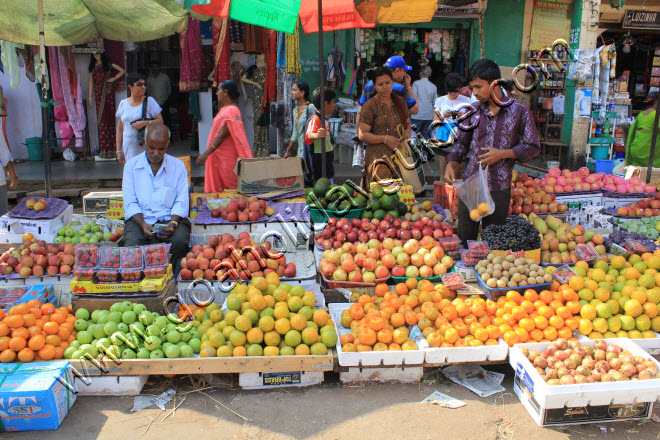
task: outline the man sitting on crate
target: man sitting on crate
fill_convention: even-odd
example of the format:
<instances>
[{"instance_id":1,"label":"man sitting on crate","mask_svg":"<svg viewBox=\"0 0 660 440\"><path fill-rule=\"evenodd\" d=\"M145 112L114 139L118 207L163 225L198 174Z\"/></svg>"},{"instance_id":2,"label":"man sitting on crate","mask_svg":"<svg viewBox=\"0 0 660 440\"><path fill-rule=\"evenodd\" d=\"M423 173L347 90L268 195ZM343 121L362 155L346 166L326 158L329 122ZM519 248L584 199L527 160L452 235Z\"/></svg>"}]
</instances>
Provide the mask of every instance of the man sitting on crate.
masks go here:
<instances>
[{"instance_id":1,"label":"man sitting on crate","mask_svg":"<svg viewBox=\"0 0 660 440\"><path fill-rule=\"evenodd\" d=\"M189 218L189 199L188 180L186 168L182 161L166 153L169 144L170 132L166 126L160 124L150 127L146 139L146 151L125 163L122 186L125 217L126 220L122 246L138 246L162 242L171 243L171 265L176 269L176 263L187 254L191 228Z\"/></svg>"},{"instance_id":2,"label":"man sitting on crate","mask_svg":"<svg viewBox=\"0 0 660 440\"><path fill-rule=\"evenodd\" d=\"M479 165L488 166L488 187L495 206L493 213L481 219L483 227L493 224L505 224L510 204L512 175L513 168L516 162L526 162L537 156L541 150L538 135L533 116L528 108L514 99L505 96L499 84L501 75L499 66L493 60L481 59L474 63L469 72L469 82L478 103L473 104L474 108L472 115L459 123L456 140L448 157L444 178L447 183L453 184L457 177L456 169L465 158L470 158L463 175L465 180L477 173ZM459 205L458 222L458 234L465 247L468 240L477 240L480 222L471 220L470 212L462 200Z\"/></svg>"}]
</instances>

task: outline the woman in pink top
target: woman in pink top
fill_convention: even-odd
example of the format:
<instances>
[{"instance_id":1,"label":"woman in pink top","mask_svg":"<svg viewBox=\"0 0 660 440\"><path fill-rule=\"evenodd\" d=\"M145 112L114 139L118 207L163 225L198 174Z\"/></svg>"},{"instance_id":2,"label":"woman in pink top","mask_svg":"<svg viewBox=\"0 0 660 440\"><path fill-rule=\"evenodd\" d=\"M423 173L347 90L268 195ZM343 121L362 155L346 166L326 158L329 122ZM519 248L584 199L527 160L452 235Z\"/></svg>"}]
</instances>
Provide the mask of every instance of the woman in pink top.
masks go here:
<instances>
[{"instance_id":1,"label":"woman in pink top","mask_svg":"<svg viewBox=\"0 0 660 440\"><path fill-rule=\"evenodd\" d=\"M217 94L219 102L222 107L213 120L206 151L197 158L197 165L205 165L205 193L221 192L225 189L237 189L237 176L234 171L236 163L239 158L253 158L247 139L240 112L236 104L240 95L237 84L229 79L221 83Z\"/></svg>"}]
</instances>

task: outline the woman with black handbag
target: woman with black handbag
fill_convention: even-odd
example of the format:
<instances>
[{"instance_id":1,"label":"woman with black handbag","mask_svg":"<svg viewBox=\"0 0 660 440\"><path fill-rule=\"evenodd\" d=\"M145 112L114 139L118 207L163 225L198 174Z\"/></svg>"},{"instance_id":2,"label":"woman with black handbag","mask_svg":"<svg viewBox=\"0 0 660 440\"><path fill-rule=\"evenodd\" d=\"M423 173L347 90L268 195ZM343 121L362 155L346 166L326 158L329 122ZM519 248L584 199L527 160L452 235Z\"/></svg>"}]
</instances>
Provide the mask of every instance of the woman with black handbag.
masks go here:
<instances>
[{"instance_id":1,"label":"woman with black handbag","mask_svg":"<svg viewBox=\"0 0 660 440\"><path fill-rule=\"evenodd\" d=\"M146 96L146 77L141 74L129 74L125 80L130 91L130 96L120 102L116 115L118 120L116 133L117 145L116 151L118 160L122 165L132 158L145 151L144 141L146 128L153 123L163 123L161 108L153 98Z\"/></svg>"}]
</instances>

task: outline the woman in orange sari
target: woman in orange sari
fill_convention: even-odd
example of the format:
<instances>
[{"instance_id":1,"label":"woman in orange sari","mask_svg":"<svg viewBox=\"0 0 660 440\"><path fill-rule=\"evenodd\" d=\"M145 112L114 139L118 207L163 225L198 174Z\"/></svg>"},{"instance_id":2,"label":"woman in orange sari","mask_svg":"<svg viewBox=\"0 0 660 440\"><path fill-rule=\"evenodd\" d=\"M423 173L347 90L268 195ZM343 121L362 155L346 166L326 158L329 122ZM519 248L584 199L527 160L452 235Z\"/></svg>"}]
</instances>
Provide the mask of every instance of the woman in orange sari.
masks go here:
<instances>
[{"instance_id":1,"label":"woman in orange sari","mask_svg":"<svg viewBox=\"0 0 660 440\"><path fill-rule=\"evenodd\" d=\"M220 192L226 189L237 189L237 176L234 171L236 163L239 158L253 158L247 139L240 112L236 104L240 95L237 84L229 79L221 83L217 95L221 107L212 124L206 151L197 158L197 165L205 165L205 180L204 187L206 193Z\"/></svg>"}]
</instances>

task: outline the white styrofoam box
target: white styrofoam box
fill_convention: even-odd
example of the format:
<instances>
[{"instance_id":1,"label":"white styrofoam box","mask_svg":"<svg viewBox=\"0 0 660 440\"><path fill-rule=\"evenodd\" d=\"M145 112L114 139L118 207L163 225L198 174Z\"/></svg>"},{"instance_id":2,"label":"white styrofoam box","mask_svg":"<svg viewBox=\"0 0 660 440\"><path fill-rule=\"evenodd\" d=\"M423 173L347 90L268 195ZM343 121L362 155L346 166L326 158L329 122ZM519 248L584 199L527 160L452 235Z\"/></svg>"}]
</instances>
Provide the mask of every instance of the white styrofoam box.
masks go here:
<instances>
[{"instance_id":1,"label":"white styrofoam box","mask_svg":"<svg viewBox=\"0 0 660 440\"><path fill-rule=\"evenodd\" d=\"M303 387L321 384L324 380L324 371L296 371L294 372L279 372L259 373L255 372L243 373L239 373L239 387L250 390L257 389L268 389L288 387Z\"/></svg>"},{"instance_id":2,"label":"white styrofoam box","mask_svg":"<svg viewBox=\"0 0 660 440\"><path fill-rule=\"evenodd\" d=\"M34 234L55 234L60 227L70 224L72 220L73 210L73 205L67 205L63 212L54 218L49 220L41 220L21 219L11 218L5 215L0 218L0 231L5 232L10 232L16 234L30 232Z\"/></svg>"},{"instance_id":3,"label":"white styrofoam box","mask_svg":"<svg viewBox=\"0 0 660 440\"><path fill-rule=\"evenodd\" d=\"M550 343L525 343L514 345L509 351L509 362L537 403L544 408L583 407L589 405L625 404L643 402L654 402L660 398L660 379L633 381L563 385L549 385L543 380L534 367L521 352L522 348L543 352ZM605 339L608 345L615 344L629 351L634 356L640 356L653 361L660 367L660 363L652 357L630 339L621 338L617 339ZM594 346L595 341L579 341L583 345Z\"/></svg>"},{"instance_id":4,"label":"white styrofoam box","mask_svg":"<svg viewBox=\"0 0 660 440\"><path fill-rule=\"evenodd\" d=\"M83 377L75 376L75 381L78 391L78 395L85 396L128 396L139 395L150 375L132 376L113 376L105 375L103 376L91 376Z\"/></svg>"},{"instance_id":5,"label":"white styrofoam box","mask_svg":"<svg viewBox=\"0 0 660 440\"><path fill-rule=\"evenodd\" d=\"M580 205L573 207L569 205L568 213L580 213L580 206L593 205L603 205L603 197L601 192L596 194L570 195L556 195L556 203L575 204Z\"/></svg>"},{"instance_id":6,"label":"white styrofoam box","mask_svg":"<svg viewBox=\"0 0 660 440\"><path fill-rule=\"evenodd\" d=\"M620 207L628 205L639 201L649 196L640 197L642 196L638 196L612 197L604 196L601 204L604 206L605 210L617 209Z\"/></svg>"},{"instance_id":7,"label":"white styrofoam box","mask_svg":"<svg viewBox=\"0 0 660 440\"><path fill-rule=\"evenodd\" d=\"M652 355L660 355L660 334L655 332L655 338L630 339L635 344L643 349L648 353ZM587 336L583 335L576 331L574 331L574 335L576 332L578 341L582 344L590 340Z\"/></svg>"},{"instance_id":8,"label":"white styrofoam box","mask_svg":"<svg viewBox=\"0 0 660 440\"><path fill-rule=\"evenodd\" d=\"M506 360L509 349L508 344L500 338L497 345L470 347L435 347L437 348L428 347L424 349L425 355L425 362L428 364L445 364L469 362L500 361Z\"/></svg>"},{"instance_id":9,"label":"white styrofoam box","mask_svg":"<svg viewBox=\"0 0 660 440\"><path fill-rule=\"evenodd\" d=\"M405 365L394 367L378 367L374 368L370 367L350 367L345 371L340 371L340 380L342 383L375 382L385 383L387 382L410 383L418 383L421 379L423 375L423 367L413 367Z\"/></svg>"},{"instance_id":10,"label":"white styrofoam box","mask_svg":"<svg viewBox=\"0 0 660 440\"><path fill-rule=\"evenodd\" d=\"M388 351L352 352L343 352L340 343L337 343L336 348L340 366L362 366L419 365L424 363L425 350ZM328 305L331 317L334 322L338 336L351 332L347 329L341 326L341 315L342 311L350 309L351 304L347 303L332 303Z\"/></svg>"},{"instance_id":11,"label":"white styrofoam box","mask_svg":"<svg viewBox=\"0 0 660 440\"><path fill-rule=\"evenodd\" d=\"M0 244L22 244L23 242L22 238L23 234L19 233L0 232ZM42 240L48 243L54 243L57 236L57 232L51 234L33 234L36 240Z\"/></svg>"},{"instance_id":12,"label":"white styrofoam box","mask_svg":"<svg viewBox=\"0 0 660 440\"><path fill-rule=\"evenodd\" d=\"M252 224L252 234L254 234L258 242L265 241L277 242L278 240L282 242L282 248L292 250L298 248L308 249L310 240L313 240L314 233L311 228L311 222L297 221L295 222L282 222L256 223Z\"/></svg>"}]
</instances>

